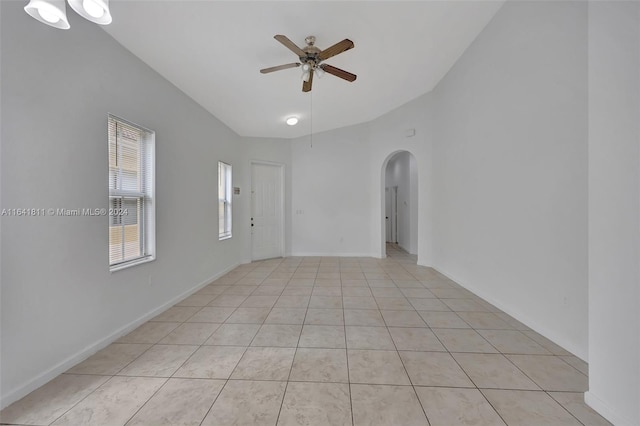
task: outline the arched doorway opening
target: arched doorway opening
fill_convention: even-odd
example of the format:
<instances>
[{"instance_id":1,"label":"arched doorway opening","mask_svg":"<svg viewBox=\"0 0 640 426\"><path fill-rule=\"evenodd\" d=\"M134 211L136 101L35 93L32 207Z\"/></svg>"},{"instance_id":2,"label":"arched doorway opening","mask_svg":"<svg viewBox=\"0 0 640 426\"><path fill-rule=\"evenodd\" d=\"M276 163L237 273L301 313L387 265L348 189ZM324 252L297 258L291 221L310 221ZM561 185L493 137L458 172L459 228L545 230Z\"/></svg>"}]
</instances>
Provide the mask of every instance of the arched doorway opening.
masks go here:
<instances>
[{"instance_id":1,"label":"arched doorway opening","mask_svg":"<svg viewBox=\"0 0 640 426\"><path fill-rule=\"evenodd\" d=\"M385 159L382 169L382 241L383 253L388 255L387 248L395 250L401 250L417 256L418 250L418 174L416 158L410 151L395 151Z\"/></svg>"}]
</instances>

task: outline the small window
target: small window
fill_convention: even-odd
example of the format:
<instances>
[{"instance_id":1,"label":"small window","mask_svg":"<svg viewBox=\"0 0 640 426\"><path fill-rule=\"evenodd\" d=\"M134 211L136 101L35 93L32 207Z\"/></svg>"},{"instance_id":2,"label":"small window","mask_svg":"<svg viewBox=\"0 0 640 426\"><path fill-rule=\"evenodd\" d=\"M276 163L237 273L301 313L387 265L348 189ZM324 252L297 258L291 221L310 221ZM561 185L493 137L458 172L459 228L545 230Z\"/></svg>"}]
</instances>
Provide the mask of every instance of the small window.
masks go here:
<instances>
[{"instance_id":1,"label":"small window","mask_svg":"<svg viewBox=\"0 0 640 426\"><path fill-rule=\"evenodd\" d=\"M154 259L155 245L155 232L154 219L155 215L154 194L154 132L141 128L109 114L108 120L109 186L109 262L112 271Z\"/></svg>"},{"instance_id":2,"label":"small window","mask_svg":"<svg viewBox=\"0 0 640 426\"><path fill-rule=\"evenodd\" d=\"M218 162L218 186L219 208L219 240L231 238L232 234L232 166L223 162Z\"/></svg>"}]
</instances>

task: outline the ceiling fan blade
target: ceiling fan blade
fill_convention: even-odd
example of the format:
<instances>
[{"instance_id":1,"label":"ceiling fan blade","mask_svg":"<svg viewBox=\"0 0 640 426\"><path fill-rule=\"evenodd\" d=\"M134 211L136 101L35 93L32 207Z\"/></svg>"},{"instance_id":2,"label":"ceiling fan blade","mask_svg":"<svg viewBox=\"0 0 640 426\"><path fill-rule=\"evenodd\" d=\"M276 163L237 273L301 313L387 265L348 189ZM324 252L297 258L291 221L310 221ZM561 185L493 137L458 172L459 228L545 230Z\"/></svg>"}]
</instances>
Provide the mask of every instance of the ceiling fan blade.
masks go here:
<instances>
[{"instance_id":1,"label":"ceiling fan blade","mask_svg":"<svg viewBox=\"0 0 640 426\"><path fill-rule=\"evenodd\" d=\"M325 60L343 52L350 49L354 47L354 43L349 39L345 39L339 42L328 48L322 51L318 55L319 60Z\"/></svg>"},{"instance_id":2,"label":"ceiling fan blade","mask_svg":"<svg viewBox=\"0 0 640 426\"><path fill-rule=\"evenodd\" d=\"M302 90L303 92L307 92L311 91L312 87L312 83L313 79L314 71L312 68L309 72L309 76L308 81L304 81L303 83Z\"/></svg>"},{"instance_id":3,"label":"ceiling fan blade","mask_svg":"<svg viewBox=\"0 0 640 426\"><path fill-rule=\"evenodd\" d=\"M327 64L321 64L321 68L326 72L333 75L348 81L351 82L355 81L357 77L356 75L343 70L332 66Z\"/></svg>"},{"instance_id":4,"label":"ceiling fan blade","mask_svg":"<svg viewBox=\"0 0 640 426\"><path fill-rule=\"evenodd\" d=\"M286 36L282 35L275 35L274 38L297 55L299 57L305 57L306 53L288 38Z\"/></svg>"},{"instance_id":5,"label":"ceiling fan blade","mask_svg":"<svg viewBox=\"0 0 640 426\"><path fill-rule=\"evenodd\" d=\"M302 64L299 63L289 63L291 64L286 64L263 69L259 71L264 74L286 69L298 67Z\"/></svg>"}]
</instances>

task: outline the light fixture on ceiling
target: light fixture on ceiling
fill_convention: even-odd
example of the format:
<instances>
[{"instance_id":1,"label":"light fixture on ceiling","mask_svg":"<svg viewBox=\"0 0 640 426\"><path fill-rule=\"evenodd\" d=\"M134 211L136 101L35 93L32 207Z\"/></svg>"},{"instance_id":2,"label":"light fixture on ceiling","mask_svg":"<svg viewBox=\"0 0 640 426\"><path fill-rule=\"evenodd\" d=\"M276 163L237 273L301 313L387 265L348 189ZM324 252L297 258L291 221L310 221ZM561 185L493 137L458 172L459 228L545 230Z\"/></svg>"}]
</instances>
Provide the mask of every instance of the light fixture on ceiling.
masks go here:
<instances>
[{"instance_id":1,"label":"light fixture on ceiling","mask_svg":"<svg viewBox=\"0 0 640 426\"><path fill-rule=\"evenodd\" d=\"M35 19L43 23L59 29L66 29L70 28L66 15L66 6L64 0L31 0L27 6L24 9L27 13Z\"/></svg>"},{"instance_id":2,"label":"light fixture on ceiling","mask_svg":"<svg viewBox=\"0 0 640 426\"><path fill-rule=\"evenodd\" d=\"M356 81L357 76L351 73L324 63L324 60L328 59L354 47L354 43L350 39L345 39L324 50L322 50L315 46L315 36L309 36L305 38L306 45L304 48L300 48L284 35L275 35L274 38L297 55L300 62L296 62L262 69L259 71L264 74L296 67L301 67L302 71L301 79L303 80L302 91L307 93L311 91L314 74L321 76L325 72L350 82Z\"/></svg>"},{"instance_id":3,"label":"light fixture on ceiling","mask_svg":"<svg viewBox=\"0 0 640 426\"><path fill-rule=\"evenodd\" d=\"M286 124L290 126L293 126L297 124L299 120L298 119L297 117L293 116L286 119Z\"/></svg>"},{"instance_id":4,"label":"light fixture on ceiling","mask_svg":"<svg viewBox=\"0 0 640 426\"><path fill-rule=\"evenodd\" d=\"M43 23L59 29L69 29L70 25L66 16L66 7L65 0L31 0L24 9L30 16ZM109 0L68 0L69 4L74 11L84 18L97 24L106 25L112 22L112 18L109 9Z\"/></svg>"},{"instance_id":5,"label":"light fixture on ceiling","mask_svg":"<svg viewBox=\"0 0 640 426\"><path fill-rule=\"evenodd\" d=\"M302 74L301 77L303 81L308 82L310 78L310 74L313 69L313 68L312 64L306 63L305 63L301 66L302 70Z\"/></svg>"},{"instance_id":6,"label":"light fixture on ceiling","mask_svg":"<svg viewBox=\"0 0 640 426\"><path fill-rule=\"evenodd\" d=\"M109 11L109 0L68 0L69 4L74 11L84 18L92 22L102 25L106 25L112 23L112 18Z\"/></svg>"}]
</instances>

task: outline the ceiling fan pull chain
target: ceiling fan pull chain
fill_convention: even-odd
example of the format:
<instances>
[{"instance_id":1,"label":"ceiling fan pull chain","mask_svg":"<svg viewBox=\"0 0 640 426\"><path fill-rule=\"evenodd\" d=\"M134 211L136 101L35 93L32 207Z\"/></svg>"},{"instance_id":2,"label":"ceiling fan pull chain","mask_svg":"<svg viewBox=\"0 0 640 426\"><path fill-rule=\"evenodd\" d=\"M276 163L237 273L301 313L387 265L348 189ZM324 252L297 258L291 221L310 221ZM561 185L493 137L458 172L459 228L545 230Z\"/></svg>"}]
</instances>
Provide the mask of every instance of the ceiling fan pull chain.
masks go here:
<instances>
[{"instance_id":1,"label":"ceiling fan pull chain","mask_svg":"<svg viewBox=\"0 0 640 426\"><path fill-rule=\"evenodd\" d=\"M310 148L313 148L313 102L312 98L313 96L313 92L309 91L310 101Z\"/></svg>"}]
</instances>

